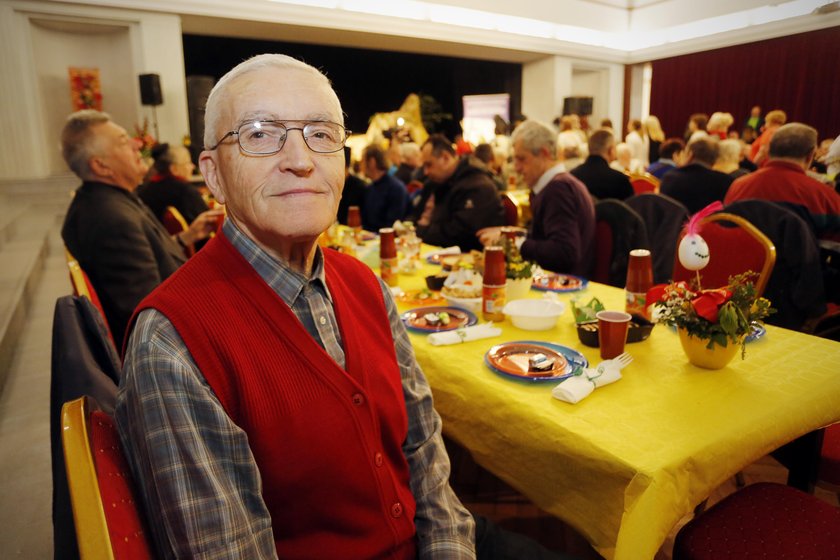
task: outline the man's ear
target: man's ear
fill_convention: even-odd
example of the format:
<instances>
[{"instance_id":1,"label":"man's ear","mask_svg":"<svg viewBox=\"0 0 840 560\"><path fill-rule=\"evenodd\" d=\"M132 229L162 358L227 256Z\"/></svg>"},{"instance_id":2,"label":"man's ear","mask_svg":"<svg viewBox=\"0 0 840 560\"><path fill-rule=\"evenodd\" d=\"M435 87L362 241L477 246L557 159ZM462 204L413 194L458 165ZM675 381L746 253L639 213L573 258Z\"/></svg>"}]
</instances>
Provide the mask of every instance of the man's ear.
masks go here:
<instances>
[{"instance_id":1,"label":"man's ear","mask_svg":"<svg viewBox=\"0 0 840 560\"><path fill-rule=\"evenodd\" d=\"M205 150L200 153L199 160L199 166L201 173L205 180L206 185L213 195L215 200L221 204L225 204L225 199L223 191L220 184L220 179L218 173L217 164L215 158L215 152Z\"/></svg>"},{"instance_id":2,"label":"man's ear","mask_svg":"<svg viewBox=\"0 0 840 560\"><path fill-rule=\"evenodd\" d=\"M92 156L88 161L88 166L93 175L97 177L107 177L111 175L111 170L109 166L98 156Z\"/></svg>"}]
</instances>

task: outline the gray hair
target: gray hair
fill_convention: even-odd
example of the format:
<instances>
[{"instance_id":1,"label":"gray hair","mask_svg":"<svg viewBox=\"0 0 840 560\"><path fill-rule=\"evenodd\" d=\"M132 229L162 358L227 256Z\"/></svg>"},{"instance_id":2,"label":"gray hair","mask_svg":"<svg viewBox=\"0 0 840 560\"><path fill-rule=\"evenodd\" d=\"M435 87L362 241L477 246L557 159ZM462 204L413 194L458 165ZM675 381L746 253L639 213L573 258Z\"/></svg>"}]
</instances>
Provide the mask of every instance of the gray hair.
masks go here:
<instances>
[{"instance_id":1,"label":"gray hair","mask_svg":"<svg viewBox=\"0 0 840 560\"><path fill-rule=\"evenodd\" d=\"M420 147L416 143L412 142L408 142L400 144L400 154L403 159L415 158L419 157L421 152Z\"/></svg>"},{"instance_id":2,"label":"gray hair","mask_svg":"<svg viewBox=\"0 0 840 560\"><path fill-rule=\"evenodd\" d=\"M212 89L207 100L205 110L205 122L204 143L205 149L215 145L222 134L219 130L223 102L226 98L228 89L239 77L252 72L268 68L283 70L295 69L308 72L322 79L324 84L334 96L339 117L343 126L344 121L340 103L328 78L315 67L289 56L280 54L262 54L250 58L239 64L223 76Z\"/></svg>"},{"instance_id":3,"label":"gray hair","mask_svg":"<svg viewBox=\"0 0 840 560\"><path fill-rule=\"evenodd\" d=\"M511 141L514 146L517 142L521 142L522 147L537 156L543 148L547 149L549 153L554 158L556 154L556 133L547 125L541 122L534 120L526 120L516 127L511 137Z\"/></svg>"},{"instance_id":4,"label":"gray hair","mask_svg":"<svg viewBox=\"0 0 840 560\"><path fill-rule=\"evenodd\" d=\"M601 128L593 133L588 140L588 145L589 153L593 155L598 155L606 158L607 155L610 148L615 145L615 137L611 129Z\"/></svg>"},{"instance_id":5,"label":"gray hair","mask_svg":"<svg viewBox=\"0 0 840 560\"><path fill-rule=\"evenodd\" d=\"M106 113L90 109L73 112L68 118L61 132L61 147L62 155L69 168L80 178L84 180L90 179L92 174L89 165L89 161L97 152L100 147L97 138L92 132L92 127L112 121L111 117Z\"/></svg>"},{"instance_id":6,"label":"gray hair","mask_svg":"<svg viewBox=\"0 0 840 560\"><path fill-rule=\"evenodd\" d=\"M732 139L728 139L718 142L718 152L717 161L732 163L739 163L742 150L742 144L740 140Z\"/></svg>"},{"instance_id":7,"label":"gray hair","mask_svg":"<svg viewBox=\"0 0 840 560\"><path fill-rule=\"evenodd\" d=\"M794 122L781 126L773 135L769 147L769 156L772 158L787 158L800 160L804 160L810 156L812 151L816 148L817 140L817 131L812 127L799 123Z\"/></svg>"}]
</instances>

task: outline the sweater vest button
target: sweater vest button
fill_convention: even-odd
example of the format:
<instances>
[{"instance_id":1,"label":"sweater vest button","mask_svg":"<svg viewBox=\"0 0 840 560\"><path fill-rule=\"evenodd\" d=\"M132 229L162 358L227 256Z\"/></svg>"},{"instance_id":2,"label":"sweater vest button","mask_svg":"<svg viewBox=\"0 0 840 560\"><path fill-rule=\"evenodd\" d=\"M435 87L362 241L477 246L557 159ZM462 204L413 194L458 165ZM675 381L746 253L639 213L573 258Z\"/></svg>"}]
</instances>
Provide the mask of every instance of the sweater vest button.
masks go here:
<instances>
[{"instance_id":1,"label":"sweater vest button","mask_svg":"<svg viewBox=\"0 0 840 560\"><path fill-rule=\"evenodd\" d=\"M383 457L382 453L378 452L374 455L374 460L376 467L381 467L383 464Z\"/></svg>"},{"instance_id":2,"label":"sweater vest button","mask_svg":"<svg viewBox=\"0 0 840 560\"><path fill-rule=\"evenodd\" d=\"M391 507L391 513L392 517L397 518L401 517L403 513L403 507L401 503L397 502L398 503L394 503Z\"/></svg>"},{"instance_id":3,"label":"sweater vest button","mask_svg":"<svg viewBox=\"0 0 840 560\"><path fill-rule=\"evenodd\" d=\"M365 401L365 397L360 393L356 393L352 395L352 401L354 405L359 406L363 405Z\"/></svg>"}]
</instances>

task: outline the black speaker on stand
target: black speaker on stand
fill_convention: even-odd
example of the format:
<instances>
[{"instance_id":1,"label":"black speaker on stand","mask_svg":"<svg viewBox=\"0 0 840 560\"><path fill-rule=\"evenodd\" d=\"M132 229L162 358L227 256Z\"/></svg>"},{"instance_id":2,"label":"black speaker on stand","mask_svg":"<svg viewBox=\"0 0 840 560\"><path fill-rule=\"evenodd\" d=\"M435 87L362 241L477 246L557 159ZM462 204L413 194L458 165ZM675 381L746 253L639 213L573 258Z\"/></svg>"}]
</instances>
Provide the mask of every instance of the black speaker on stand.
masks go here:
<instances>
[{"instance_id":1,"label":"black speaker on stand","mask_svg":"<svg viewBox=\"0 0 840 560\"><path fill-rule=\"evenodd\" d=\"M588 116L592 114L593 101L593 97L564 97L563 115L576 114L580 116Z\"/></svg>"},{"instance_id":2,"label":"black speaker on stand","mask_svg":"<svg viewBox=\"0 0 840 560\"><path fill-rule=\"evenodd\" d=\"M140 74L139 80L142 104L152 106L153 114L153 121L155 133L155 138L160 139L158 127L158 123L156 113L156 106L163 104L162 92L160 82L160 76L157 74Z\"/></svg>"}]
</instances>

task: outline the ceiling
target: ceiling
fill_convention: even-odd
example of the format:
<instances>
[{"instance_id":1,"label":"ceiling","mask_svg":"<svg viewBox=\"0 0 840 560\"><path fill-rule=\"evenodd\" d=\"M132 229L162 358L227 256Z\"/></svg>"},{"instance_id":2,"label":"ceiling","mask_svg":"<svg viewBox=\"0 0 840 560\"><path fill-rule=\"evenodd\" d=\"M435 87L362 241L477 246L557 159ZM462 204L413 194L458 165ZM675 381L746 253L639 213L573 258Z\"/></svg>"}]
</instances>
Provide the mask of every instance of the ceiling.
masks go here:
<instances>
[{"instance_id":1,"label":"ceiling","mask_svg":"<svg viewBox=\"0 0 840 560\"><path fill-rule=\"evenodd\" d=\"M840 25L840 2L824 0L782 0L772 4L762 0L566 0L334 0L144 0L142 9L180 15L184 33L226 36L443 55L523 63L554 55L600 61L634 63ZM137 9L139 4L132 0L109 0L87 3Z\"/></svg>"}]
</instances>

